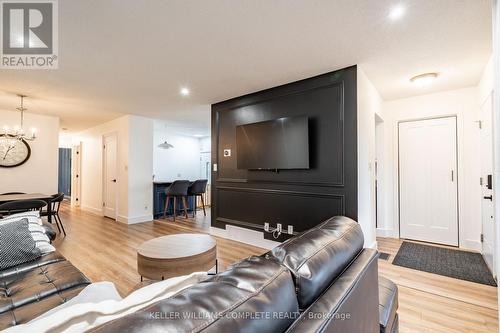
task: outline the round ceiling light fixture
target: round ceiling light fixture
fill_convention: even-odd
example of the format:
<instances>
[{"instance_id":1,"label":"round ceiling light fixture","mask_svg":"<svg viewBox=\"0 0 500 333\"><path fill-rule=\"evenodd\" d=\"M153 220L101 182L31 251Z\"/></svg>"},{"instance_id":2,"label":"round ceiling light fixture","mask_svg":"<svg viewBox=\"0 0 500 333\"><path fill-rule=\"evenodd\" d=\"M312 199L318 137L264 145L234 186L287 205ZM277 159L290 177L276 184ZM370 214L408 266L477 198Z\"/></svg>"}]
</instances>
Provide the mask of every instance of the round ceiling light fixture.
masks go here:
<instances>
[{"instance_id":1,"label":"round ceiling light fixture","mask_svg":"<svg viewBox=\"0 0 500 333\"><path fill-rule=\"evenodd\" d=\"M180 90L180 94L183 96L188 96L190 94L190 90L186 87L182 87Z\"/></svg>"},{"instance_id":2,"label":"round ceiling light fixture","mask_svg":"<svg viewBox=\"0 0 500 333\"><path fill-rule=\"evenodd\" d=\"M410 79L410 81L416 85L418 87L424 87L428 86L433 83L434 80L438 77L438 73L432 72L430 73L426 73L415 76Z\"/></svg>"},{"instance_id":3,"label":"round ceiling light fixture","mask_svg":"<svg viewBox=\"0 0 500 333\"><path fill-rule=\"evenodd\" d=\"M403 17L406 11L405 7L403 5L399 4L391 9L389 13L389 17L390 19L395 21L398 20Z\"/></svg>"}]
</instances>

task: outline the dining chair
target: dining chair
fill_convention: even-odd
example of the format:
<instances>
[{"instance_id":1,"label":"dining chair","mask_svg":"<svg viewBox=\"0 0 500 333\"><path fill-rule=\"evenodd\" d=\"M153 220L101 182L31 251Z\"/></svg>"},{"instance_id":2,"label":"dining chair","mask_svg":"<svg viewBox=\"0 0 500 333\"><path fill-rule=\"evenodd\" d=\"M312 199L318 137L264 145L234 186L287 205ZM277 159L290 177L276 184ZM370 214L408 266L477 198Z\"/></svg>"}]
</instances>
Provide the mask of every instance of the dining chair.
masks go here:
<instances>
[{"instance_id":1,"label":"dining chair","mask_svg":"<svg viewBox=\"0 0 500 333\"><path fill-rule=\"evenodd\" d=\"M62 200L63 201L65 193L61 192L56 194L52 195L52 199L50 200L51 208L51 214L55 221L56 221L56 225L59 231L60 234L62 228L62 232L66 237L66 233L61 219L59 215L59 211ZM48 216L48 212L46 211L42 211L40 216Z\"/></svg>"},{"instance_id":2,"label":"dining chair","mask_svg":"<svg viewBox=\"0 0 500 333\"><path fill-rule=\"evenodd\" d=\"M14 200L0 204L0 211L2 215L8 215L28 211L37 210L41 212L43 207L44 207L48 204L42 200Z\"/></svg>"},{"instance_id":3,"label":"dining chair","mask_svg":"<svg viewBox=\"0 0 500 333\"><path fill-rule=\"evenodd\" d=\"M196 211L196 201L197 197L200 197L203 209L204 215L206 217L206 213L204 201L204 195L206 192L207 185L208 181L207 179L200 179L195 181L189 186L188 191L188 196L193 196L194 198L194 203L195 201L193 212L193 217L195 217Z\"/></svg>"},{"instance_id":4,"label":"dining chair","mask_svg":"<svg viewBox=\"0 0 500 333\"><path fill-rule=\"evenodd\" d=\"M173 198L173 217L174 223L176 218L177 198L179 198L182 200L185 217L188 218L187 209L187 198L188 188L191 183L187 180L177 180L172 183L165 191L166 197L165 204L164 213L163 217L166 218L166 214L169 207L170 199Z\"/></svg>"}]
</instances>

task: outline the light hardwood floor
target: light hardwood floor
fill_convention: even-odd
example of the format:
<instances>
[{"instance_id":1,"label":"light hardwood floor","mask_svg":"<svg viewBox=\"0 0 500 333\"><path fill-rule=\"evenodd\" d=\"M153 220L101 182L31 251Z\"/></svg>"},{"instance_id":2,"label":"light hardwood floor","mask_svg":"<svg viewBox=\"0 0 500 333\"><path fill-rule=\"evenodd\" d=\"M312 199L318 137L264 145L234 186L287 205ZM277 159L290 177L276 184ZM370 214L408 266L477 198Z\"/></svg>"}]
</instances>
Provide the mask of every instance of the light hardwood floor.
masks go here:
<instances>
[{"instance_id":1,"label":"light hardwood floor","mask_svg":"<svg viewBox=\"0 0 500 333\"><path fill-rule=\"evenodd\" d=\"M174 223L171 219L163 220L156 220L151 222L128 225L88 213L79 209L70 208L66 203L61 208L60 215L67 233L67 237L59 237L54 241L54 245L61 253L94 282L99 281L113 281L122 295L126 295L137 286L140 281L140 277L137 271L137 248L145 241L161 236L182 233L209 233L210 220L209 215L204 218L202 212L198 212L197 217L186 219L179 216ZM220 271L225 270L227 266L251 255L259 255L267 251L264 249L217 237L217 254Z\"/></svg>"},{"instance_id":2,"label":"light hardwood floor","mask_svg":"<svg viewBox=\"0 0 500 333\"><path fill-rule=\"evenodd\" d=\"M378 249L391 255L388 261L379 260L379 273L395 282L398 286L399 292L400 333L437 333L498 332L498 315L497 288L429 273L397 266L391 264L403 240L388 238L378 238Z\"/></svg>"},{"instance_id":3,"label":"light hardwood floor","mask_svg":"<svg viewBox=\"0 0 500 333\"><path fill-rule=\"evenodd\" d=\"M378 238L379 251L390 253L389 261L379 260L379 272L399 285L400 333L437 333L498 332L497 288L492 287L395 266L391 262L402 241L394 239ZM137 272L136 250L142 242L159 236L178 233L209 233L210 217L203 217L203 212L198 212L197 218L179 218L175 223L170 219L132 225L126 225L76 209L63 204L60 214L68 234L66 238L58 236L54 244L61 253L93 281L113 281L122 295L126 295L138 285L140 278ZM267 250L222 238L216 238L219 263L219 269L223 270L229 265L251 255L260 255Z\"/></svg>"}]
</instances>

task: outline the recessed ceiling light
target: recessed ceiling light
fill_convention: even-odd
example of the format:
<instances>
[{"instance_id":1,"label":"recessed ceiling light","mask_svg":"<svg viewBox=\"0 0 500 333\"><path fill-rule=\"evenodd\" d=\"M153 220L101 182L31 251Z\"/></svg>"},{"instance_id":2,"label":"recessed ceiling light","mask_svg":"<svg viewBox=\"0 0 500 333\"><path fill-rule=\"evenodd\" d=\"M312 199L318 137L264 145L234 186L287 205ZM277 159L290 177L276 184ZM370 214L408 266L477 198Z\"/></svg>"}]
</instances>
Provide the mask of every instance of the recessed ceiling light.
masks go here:
<instances>
[{"instance_id":1,"label":"recessed ceiling light","mask_svg":"<svg viewBox=\"0 0 500 333\"><path fill-rule=\"evenodd\" d=\"M404 16L404 15L406 11L405 7L403 5L399 4L399 5L394 6L391 10L389 14L389 18L392 20L397 20Z\"/></svg>"},{"instance_id":2,"label":"recessed ceiling light","mask_svg":"<svg viewBox=\"0 0 500 333\"><path fill-rule=\"evenodd\" d=\"M190 94L190 90L186 87L182 87L180 90L180 94L183 96L188 96Z\"/></svg>"},{"instance_id":3,"label":"recessed ceiling light","mask_svg":"<svg viewBox=\"0 0 500 333\"><path fill-rule=\"evenodd\" d=\"M413 77L409 80L413 83L418 87L424 87L429 85L438 77L438 73L425 73Z\"/></svg>"}]
</instances>

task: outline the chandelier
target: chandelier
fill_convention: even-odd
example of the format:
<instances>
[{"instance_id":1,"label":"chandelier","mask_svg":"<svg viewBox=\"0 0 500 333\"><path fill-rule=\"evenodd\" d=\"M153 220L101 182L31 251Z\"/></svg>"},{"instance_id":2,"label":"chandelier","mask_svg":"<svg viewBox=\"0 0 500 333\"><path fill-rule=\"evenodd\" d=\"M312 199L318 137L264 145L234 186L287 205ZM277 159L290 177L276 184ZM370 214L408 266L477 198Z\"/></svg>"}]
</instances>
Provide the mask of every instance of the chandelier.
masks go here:
<instances>
[{"instance_id":1,"label":"chandelier","mask_svg":"<svg viewBox=\"0 0 500 333\"><path fill-rule=\"evenodd\" d=\"M7 126L3 126L3 133L0 133L0 138L4 139L19 140L32 141L36 139L36 129L32 127L30 135L26 134L23 127L24 123L24 111L28 110L24 106L24 101L25 95L18 95L20 98L20 105L17 109L21 114L20 125L14 126L12 130Z\"/></svg>"}]
</instances>

